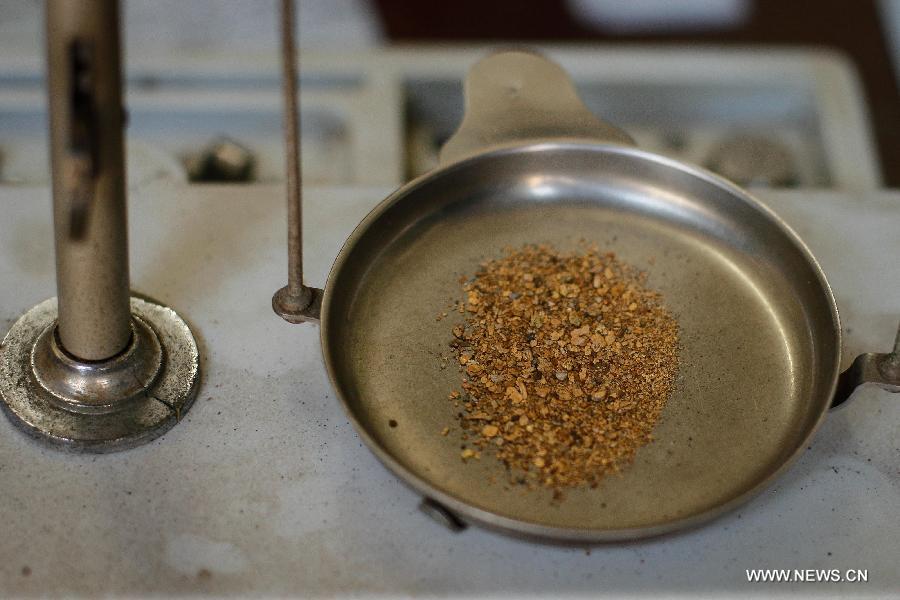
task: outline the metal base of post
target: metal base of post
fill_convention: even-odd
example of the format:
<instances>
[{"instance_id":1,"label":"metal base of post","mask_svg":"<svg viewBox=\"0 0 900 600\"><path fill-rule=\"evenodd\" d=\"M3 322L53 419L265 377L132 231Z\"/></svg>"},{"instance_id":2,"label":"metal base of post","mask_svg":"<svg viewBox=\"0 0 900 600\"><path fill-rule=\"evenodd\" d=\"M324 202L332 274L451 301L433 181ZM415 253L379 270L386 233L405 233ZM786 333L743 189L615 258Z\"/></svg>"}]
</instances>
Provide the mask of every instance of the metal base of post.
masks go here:
<instances>
[{"instance_id":1,"label":"metal base of post","mask_svg":"<svg viewBox=\"0 0 900 600\"><path fill-rule=\"evenodd\" d=\"M102 453L127 449L147 442L163 434L180 420L193 403L199 378L199 356L196 342L186 323L171 308L133 297L131 303L134 333L130 345L120 354L106 361L82 362L68 355L59 345L56 338L57 303L55 297L45 301L30 310L15 323L0 346L0 404L14 424L33 437L71 451Z\"/></svg>"}]
</instances>

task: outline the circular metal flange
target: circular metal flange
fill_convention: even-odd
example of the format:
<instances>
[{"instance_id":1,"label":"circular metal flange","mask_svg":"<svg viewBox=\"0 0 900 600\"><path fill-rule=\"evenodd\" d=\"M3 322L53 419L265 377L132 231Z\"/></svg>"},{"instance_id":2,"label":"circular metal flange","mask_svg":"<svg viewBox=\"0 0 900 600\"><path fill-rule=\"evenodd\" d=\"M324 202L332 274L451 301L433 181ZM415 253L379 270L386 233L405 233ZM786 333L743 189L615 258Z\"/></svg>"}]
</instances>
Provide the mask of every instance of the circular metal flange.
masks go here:
<instances>
[{"instance_id":1,"label":"circular metal flange","mask_svg":"<svg viewBox=\"0 0 900 600\"><path fill-rule=\"evenodd\" d=\"M37 439L74 451L101 453L127 449L147 442L163 434L176 423L190 407L196 394L199 375L199 355L196 342L186 323L170 308L134 297L131 301L134 334L130 345L119 355L102 362L80 362L67 355L56 340L57 301L54 297L32 308L13 325L0 346L0 404L15 425Z\"/></svg>"},{"instance_id":2,"label":"circular metal flange","mask_svg":"<svg viewBox=\"0 0 900 600\"><path fill-rule=\"evenodd\" d=\"M31 360L32 371L39 384L52 395L48 398L64 409L85 414L99 414L117 412L127 403L143 396L156 380L163 367L163 351L156 333L137 316L132 315L132 334L130 343L121 353L105 361L82 361L70 355L60 344L56 322L51 323L39 336L32 349Z\"/></svg>"}]
</instances>

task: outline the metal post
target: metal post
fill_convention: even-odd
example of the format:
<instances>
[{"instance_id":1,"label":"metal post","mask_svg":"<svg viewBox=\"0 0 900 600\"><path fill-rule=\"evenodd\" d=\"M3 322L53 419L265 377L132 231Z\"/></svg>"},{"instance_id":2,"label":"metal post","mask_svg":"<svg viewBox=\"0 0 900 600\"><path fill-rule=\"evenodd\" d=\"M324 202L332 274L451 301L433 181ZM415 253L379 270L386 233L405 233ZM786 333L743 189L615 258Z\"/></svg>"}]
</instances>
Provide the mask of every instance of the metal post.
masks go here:
<instances>
[{"instance_id":1,"label":"metal post","mask_svg":"<svg viewBox=\"0 0 900 600\"><path fill-rule=\"evenodd\" d=\"M104 453L133 447L158 437L180 420L195 398L199 376L199 350L190 328L171 308L143 299L130 297L123 136L122 80L120 72L118 0L48 0L46 5L49 112L58 296L38 304L19 318L0 344L0 404L13 423L34 437L71 450Z\"/></svg>"},{"instance_id":2,"label":"metal post","mask_svg":"<svg viewBox=\"0 0 900 600\"><path fill-rule=\"evenodd\" d=\"M284 102L284 118L287 198L288 238L288 285L276 292L272 300L273 310L288 322L300 323L318 320L323 294L323 290L306 286L303 280L302 237L302 184L300 130L300 114L297 97L298 77L294 32L296 20L294 0L281 0L282 84Z\"/></svg>"},{"instance_id":3,"label":"metal post","mask_svg":"<svg viewBox=\"0 0 900 600\"><path fill-rule=\"evenodd\" d=\"M121 96L119 13L118 0L48 0L46 7L49 111L58 298L58 335L63 348L74 357L89 361L105 360L123 351L128 345L132 335L130 304L123 133L124 115Z\"/></svg>"}]
</instances>

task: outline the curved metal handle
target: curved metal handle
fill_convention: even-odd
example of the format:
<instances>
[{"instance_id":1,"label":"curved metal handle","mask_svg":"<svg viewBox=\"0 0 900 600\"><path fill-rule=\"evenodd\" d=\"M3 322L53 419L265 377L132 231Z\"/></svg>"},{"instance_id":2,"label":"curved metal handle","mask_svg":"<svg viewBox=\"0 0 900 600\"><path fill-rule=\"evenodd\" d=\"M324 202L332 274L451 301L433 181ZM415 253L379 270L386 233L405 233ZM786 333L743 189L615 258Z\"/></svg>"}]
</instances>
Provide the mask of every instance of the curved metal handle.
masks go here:
<instances>
[{"instance_id":1,"label":"curved metal handle","mask_svg":"<svg viewBox=\"0 0 900 600\"><path fill-rule=\"evenodd\" d=\"M462 123L440 152L440 164L445 165L497 146L510 143L564 138L579 139L634 146L634 140L624 132L598 119L581 101L569 76L559 65L537 54L527 52L513 51L496 53L477 62L470 70L465 81L465 113Z\"/></svg>"},{"instance_id":2,"label":"curved metal handle","mask_svg":"<svg viewBox=\"0 0 900 600\"><path fill-rule=\"evenodd\" d=\"M889 353L866 353L858 356L847 370L840 375L831 408L836 408L844 404L858 387L865 384L874 384L890 392L900 392L900 326L895 339L893 351Z\"/></svg>"}]
</instances>

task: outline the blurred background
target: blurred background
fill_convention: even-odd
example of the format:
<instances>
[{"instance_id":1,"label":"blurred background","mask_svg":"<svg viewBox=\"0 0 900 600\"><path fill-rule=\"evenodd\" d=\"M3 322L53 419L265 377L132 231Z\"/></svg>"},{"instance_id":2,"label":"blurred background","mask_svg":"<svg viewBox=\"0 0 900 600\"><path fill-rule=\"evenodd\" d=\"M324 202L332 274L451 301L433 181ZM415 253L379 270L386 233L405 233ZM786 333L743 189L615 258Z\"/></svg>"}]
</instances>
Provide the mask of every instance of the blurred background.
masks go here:
<instances>
[{"instance_id":1,"label":"blurred background","mask_svg":"<svg viewBox=\"0 0 900 600\"><path fill-rule=\"evenodd\" d=\"M301 51L304 167L307 185L397 184L434 166L437 150L458 123L462 113L461 79L469 65L491 48L513 44L534 46L556 58L571 72L586 103L599 116L628 130L643 147L700 163L748 186L861 189L900 186L900 0L824 0L814 3L769 0L573 0L416 2L389 0L300 0L299 30ZM122 0L130 122L128 131L129 179L133 186L162 177L188 181L280 181L282 171L278 69L277 6L275 0ZM40 0L0 0L0 183L44 184L48 181L43 86L43 11Z\"/></svg>"}]
</instances>

